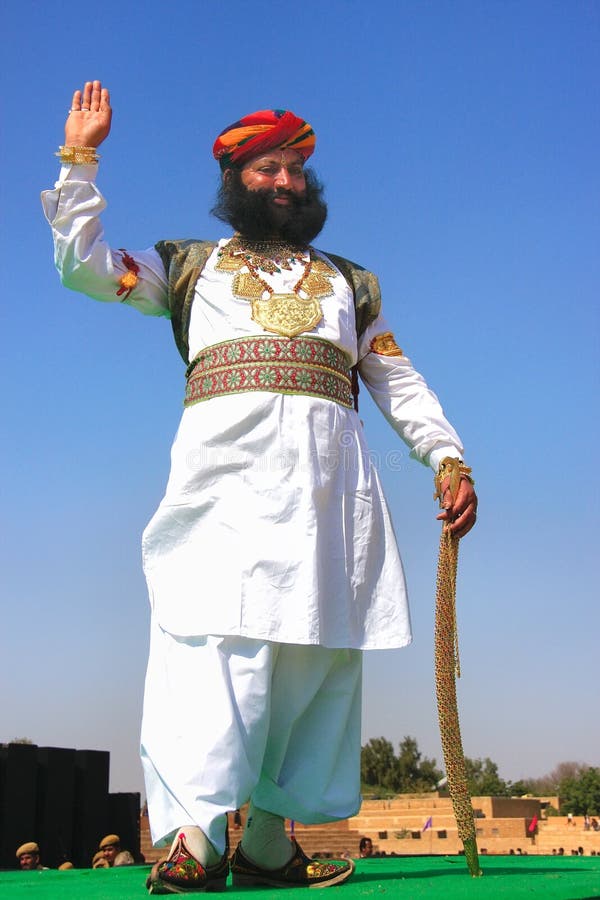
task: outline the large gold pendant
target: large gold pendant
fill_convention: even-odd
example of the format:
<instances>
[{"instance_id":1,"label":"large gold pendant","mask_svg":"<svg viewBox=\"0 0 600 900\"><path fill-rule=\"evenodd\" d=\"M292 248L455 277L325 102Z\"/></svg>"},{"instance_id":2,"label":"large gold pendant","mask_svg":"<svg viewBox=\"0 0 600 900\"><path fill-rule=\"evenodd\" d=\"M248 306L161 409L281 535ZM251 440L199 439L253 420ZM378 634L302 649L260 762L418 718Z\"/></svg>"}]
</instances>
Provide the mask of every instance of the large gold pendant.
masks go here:
<instances>
[{"instance_id":1,"label":"large gold pendant","mask_svg":"<svg viewBox=\"0 0 600 900\"><path fill-rule=\"evenodd\" d=\"M311 330L323 319L323 312L318 299L311 297L303 299L294 293L281 294L273 293L266 299L252 298L252 319L263 327L266 331L290 338Z\"/></svg>"}]
</instances>

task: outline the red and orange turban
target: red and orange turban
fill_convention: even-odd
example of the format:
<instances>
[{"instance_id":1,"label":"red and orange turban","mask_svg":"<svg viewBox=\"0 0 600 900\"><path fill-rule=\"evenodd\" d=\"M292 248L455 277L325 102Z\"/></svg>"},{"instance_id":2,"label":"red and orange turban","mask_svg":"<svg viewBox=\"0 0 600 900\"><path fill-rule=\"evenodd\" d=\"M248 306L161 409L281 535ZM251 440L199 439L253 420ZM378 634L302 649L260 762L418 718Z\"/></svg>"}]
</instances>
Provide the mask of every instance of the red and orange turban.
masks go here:
<instances>
[{"instance_id":1,"label":"red and orange turban","mask_svg":"<svg viewBox=\"0 0 600 900\"><path fill-rule=\"evenodd\" d=\"M242 165L250 158L273 149L291 149L297 151L305 160L313 153L316 139L313 129L308 123L294 115L290 110L261 110L248 115L224 129L217 138L213 147L213 155L219 162L222 169L235 165Z\"/></svg>"}]
</instances>

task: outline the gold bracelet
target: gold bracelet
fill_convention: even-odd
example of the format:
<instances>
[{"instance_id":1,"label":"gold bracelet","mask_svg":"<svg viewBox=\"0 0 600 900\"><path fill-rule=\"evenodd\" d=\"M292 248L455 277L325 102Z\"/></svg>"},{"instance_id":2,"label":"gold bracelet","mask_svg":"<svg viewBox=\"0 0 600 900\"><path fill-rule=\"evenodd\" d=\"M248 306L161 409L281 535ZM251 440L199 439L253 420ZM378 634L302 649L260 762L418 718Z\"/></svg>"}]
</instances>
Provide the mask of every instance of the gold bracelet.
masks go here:
<instances>
[{"instance_id":1,"label":"gold bracelet","mask_svg":"<svg viewBox=\"0 0 600 900\"><path fill-rule=\"evenodd\" d=\"M59 151L54 154L60 159L62 164L67 165L85 165L96 164L100 158L96 147L76 146L60 146Z\"/></svg>"},{"instance_id":2,"label":"gold bracelet","mask_svg":"<svg viewBox=\"0 0 600 900\"><path fill-rule=\"evenodd\" d=\"M434 483L436 490L434 494L434 499L438 499L441 507L443 499L443 493L441 487L443 481L446 477L450 478L449 489L454 500L455 498L461 478L466 478L473 486L475 482L471 475L472 469L465 465L463 461L457 458L445 457L439 464L438 471L434 478Z\"/></svg>"}]
</instances>

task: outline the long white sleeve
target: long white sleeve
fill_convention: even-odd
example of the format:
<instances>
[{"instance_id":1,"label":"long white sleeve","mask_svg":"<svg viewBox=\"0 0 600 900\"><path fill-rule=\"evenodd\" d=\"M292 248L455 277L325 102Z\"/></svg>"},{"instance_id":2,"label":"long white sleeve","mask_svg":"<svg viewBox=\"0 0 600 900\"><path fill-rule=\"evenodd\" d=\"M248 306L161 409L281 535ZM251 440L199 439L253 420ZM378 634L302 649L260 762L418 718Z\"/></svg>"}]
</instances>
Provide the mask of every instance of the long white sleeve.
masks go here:
<instances>
[{"instance_id":1,"label":"long white sleeve","mask_svg":"<svg viewBox=\"0 0 600 900\"><path fill-rule=\"evenodd\" d=\"M52 228L55 251L55 262L63 284L70 289L84 293L98 300L106 302L123 302L148 315L169 317L167 298L167 281L162 261L154 248L142 251L125 250L139 270L137 283L129 295L124 292L119 295L121 277L127 273L123 251L111 249L105 240L100 215L106 206L106 202L94 182L97 169L96 165L62 167L55 189L42 192L41 196L44 213Z\"/></svg>"},{"instance_id":2,"label":"long white sleeve","mask_svg":"<svg viewBox=\"0 0 600 900\"><path fill-rule=\"evenodd\" d=\"M383 316L379 316L366 330L361 339L359 349L359 373L374 400L394 429L411 449L411 456L430 466L436 471L441 460L446 456L463 457L463 449L459 436L445 417L437 396L430 390L422 376L415 370L407 357L383 355L372 350L371 341L375 337L391 331Z\"/></svg>"}]
</instances>

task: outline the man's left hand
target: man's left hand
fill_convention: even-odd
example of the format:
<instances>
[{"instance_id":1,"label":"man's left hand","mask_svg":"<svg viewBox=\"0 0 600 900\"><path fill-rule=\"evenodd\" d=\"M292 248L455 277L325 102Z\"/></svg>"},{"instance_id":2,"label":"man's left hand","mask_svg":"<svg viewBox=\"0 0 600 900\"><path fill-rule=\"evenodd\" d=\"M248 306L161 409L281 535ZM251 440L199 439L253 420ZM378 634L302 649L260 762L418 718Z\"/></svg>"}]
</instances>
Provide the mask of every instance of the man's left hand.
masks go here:
<instances>
[{"instance_id":1,"label":"man's left hand","mask_svg":"<svg viewBox=\"0 0 600 900\"><path fill-rule=\"evenodd\" d=\"M450 489L450 478L446 477L442 482L441 486L443 511L435 518L449 523L448 527L453 536L460 538L469 532L475 524L478 500L473 486L467 477L461 476L456 498L453 498Z\"/></svg>"}]
</instances>

